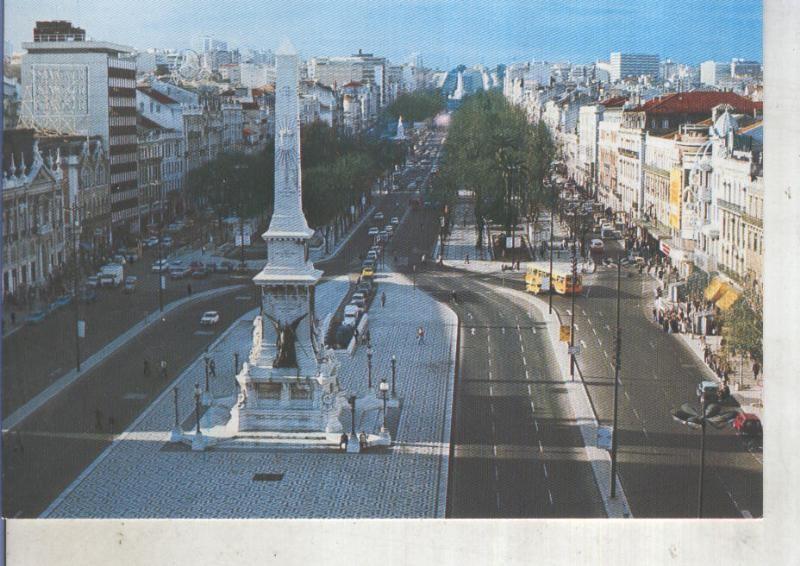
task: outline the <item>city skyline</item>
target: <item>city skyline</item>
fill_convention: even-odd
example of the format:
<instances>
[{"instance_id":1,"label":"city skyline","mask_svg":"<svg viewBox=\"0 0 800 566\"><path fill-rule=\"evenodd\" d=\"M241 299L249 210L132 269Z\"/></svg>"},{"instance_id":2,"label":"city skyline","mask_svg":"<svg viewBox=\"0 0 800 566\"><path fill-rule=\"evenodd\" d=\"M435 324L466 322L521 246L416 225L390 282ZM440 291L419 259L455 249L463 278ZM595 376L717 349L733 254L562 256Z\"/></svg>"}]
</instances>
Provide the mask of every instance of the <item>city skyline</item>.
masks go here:
<instances>
[{"instance_id":1,"label":"city skyline","mask_svg":"<svg viewBox=\"0 0 800 566\"><path fill-rule=\"evenodd\" d=\"M456 13L447 2L412 0L395 5L373 4L357 0L334 4L316 0L305 2L298 9L281 11L281 3L246 0L231 8L223 22L215 15L213 3L178 1L167 4L154 0L144 0L131 7L126 5L127 19L110 19L97 2L41 0L28 1L12 0L6 3L6 37L19 51L23 42L31 41L35 20L67 19L86 30L89 37L129 45L141 50L153 47L180 49L190 47L195 36L208 35L227 41L231 47L276 48L283 36L291 37L302 57L346 55L359 51L378 53L400 63L418 51L428 66L448 69L460 64L494 65L535 59L581 63L607 59L611 51L650 53L693 65L709 59L724 61L736 57L762 61L762 2L718 2L712 5L694 0L666 5L649 0L620 8L619 2L578 0L557 5L511 1L488 4L474 0L463 2ZM133 29L127 24L132 17L143 24ZM612 30L606 24L610 19L618 23ZM297 19L298 11L308 15ZM193 14L193 20L187 22L187 14Z\"/></svg>"}]
</instances>

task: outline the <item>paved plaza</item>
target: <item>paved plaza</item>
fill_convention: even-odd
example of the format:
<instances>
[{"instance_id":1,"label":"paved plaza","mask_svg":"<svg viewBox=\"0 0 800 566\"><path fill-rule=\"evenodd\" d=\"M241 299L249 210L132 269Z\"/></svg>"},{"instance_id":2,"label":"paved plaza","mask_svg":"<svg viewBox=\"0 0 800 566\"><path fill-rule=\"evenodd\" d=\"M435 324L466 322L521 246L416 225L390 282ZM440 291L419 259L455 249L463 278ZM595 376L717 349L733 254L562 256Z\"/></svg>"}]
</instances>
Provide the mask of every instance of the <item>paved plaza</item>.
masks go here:
<instances>
[{"instance_id":1,"label":"paved plaza","mask_svg":"<svg viewBox=\"0 0 800 566\"><path fill-rule=\"evenodd\" d=\"M395 446L358 454L345 454L328 447L282 444L250 446L228 443L201 453L167 443L174 420L172 385L46 510L43 516L65 518L263 517L267 518L444 517L457 323L455 315L396 273L378 273L378 292L386 292L386 307L375 301L369 313L373 355L373 387L381 377L391 380L391 354L397 357L397 389L401 408L388 411L397 435ZM233 397L233 353L239 352L243 361L251 343L253 310L233 325L209 350L209 356L216 360L217 376L210 381L214 398ZM341 388L362 395L367 391L366 347L360 346L353 355L339 352ZM180 419L185 430L193 428L193 384L205 382L202 357L177 379ZM321 319L334 310L349 288L346 276L319 284L316 309ZM283 474L281 481L254 481L254 474ZM417 327L425 327L425 344L416 344Z\"/></svg>"}]
</instances>

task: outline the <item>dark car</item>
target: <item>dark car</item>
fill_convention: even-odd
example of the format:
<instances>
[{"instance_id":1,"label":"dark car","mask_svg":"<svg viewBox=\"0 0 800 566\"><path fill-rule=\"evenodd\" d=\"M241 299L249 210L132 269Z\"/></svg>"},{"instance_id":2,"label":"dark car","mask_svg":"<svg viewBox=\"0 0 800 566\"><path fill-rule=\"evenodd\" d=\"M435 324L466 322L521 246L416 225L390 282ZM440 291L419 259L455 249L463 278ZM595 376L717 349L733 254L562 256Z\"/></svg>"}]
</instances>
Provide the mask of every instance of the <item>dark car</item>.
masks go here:
<instances>
[{"instance_id":1,"label":"dark car","mask_svg":"<svg viewBox=\"0 0 800 566\"><path fill-rule=\"evenodd\" d=\"M760 436L762 433L762 425L758 416L751 413L739 412L732 423L732 427L737 433L748 436Z\"/></svg>"}]
</instances>

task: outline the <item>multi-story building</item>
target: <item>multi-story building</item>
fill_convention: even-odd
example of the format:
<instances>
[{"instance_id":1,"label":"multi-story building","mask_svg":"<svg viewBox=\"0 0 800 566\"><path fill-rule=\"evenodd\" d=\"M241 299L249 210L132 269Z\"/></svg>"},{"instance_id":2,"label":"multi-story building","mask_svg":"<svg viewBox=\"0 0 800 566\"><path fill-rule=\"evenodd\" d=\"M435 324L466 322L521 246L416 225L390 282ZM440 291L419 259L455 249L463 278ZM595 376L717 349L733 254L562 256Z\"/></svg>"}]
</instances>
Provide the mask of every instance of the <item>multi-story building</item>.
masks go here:
<instances>
[{"instance_id":1,"label":"multi-story building","mask_svg":"<svg viewBox=\"0 0 800 566\"><path fill-rule=\"evenodd\" d=\"M4 130L2 195L3 203L2 241L3 253L3 296L25 292L30 287L43 287L66 262L64 219L66 191L60 153L43 155L34 136L34 130Z\"/></svg>"},{"instance_id":2,"label":"multi-story building","mask_svg":"<svg viewBox=\"0 0 800 566\"><path fill-rule=\"evenodd\" d=\"M158 124L139 114L137 122L138 137L139 203L139 212L138 221L140 226L139 232L143 234L148 232L148 228L155 228L158 222L163 222L166 205L162 181L162 164L164 152L164 140L162 136L163 128Z\"/></svg>"},{"instance_id":3,"label":"multi-story building","mask_svg":"<svg viewBox=\"0 0 800 566\"><path fill-rule=\"evenodd\" d=\"M132 55L132 48L107 42L85 41L85 32L64 22L38 22L34 34L34 41L22 45L27 51L22 60L23 101L21 119L25 126L52 133L101 137L110 160L112 225L116 236L124 237L135 224L137 214L136 83L136 63Z\"/></svg>"},{"instance_id":4,"label":"multi-story building","mask_svg":"<svg viewBox=\"0 0 800 566\"><path fill-rule=\"evenodd\" d=\"M718 86L723 80L731 78L731 65L728 63L710 60L700 63L700 81L703 85L714 86Z\"/></svg>"},{"instance_id":5,"label":"multi-story building","mask_svg":"<svg viewBox=\"0 0 800 566\"><path fill-rule=\"evenodd\" d=\"M306 80L300 82L301 123L310 123L316 121L321 121L333 128L337 122L337 99L333 89L315 81Z\"/></svg>"},{"instance_id":6,"label":"multi-story building","mask_svg":"<svg viewBox=\"0 0 800 566\"><path fill-rule=\"evenodd\" d=\"M243 129L244 120L243 111L241 103L231 97L224 98L220 106L220 111L222 119L222 142L224 151L239 152L244 149Z\"/></svg>"},{"instance_id":7,"label":"multi-story building","mask_svg":"<svg viewBox=\"0 0 800 566\"><path fill-rule=\"evenodd\" d=\"M760 79L762 75L762 66L760 62L735 58L731 60L730 67L730 76L733 78L743 79L747 78L756 79Z\"/></svg>"},{"instance_id":8,"label":"multi-story building","mask_svg":"<svg viewBox=\"0 0 800 566\"><path fill-rule=\"evenodd\" d=\"M659 56L650 54L633 54L617 52L612 52L610 55L609 67L610 79L613 82L619 81L629 77L649 76L657 79L659 71Z\"/></svg>"},{"instance_id":9,"label":"multi-story building","mask_svg":"<svg viewBox=\"0 0 800 566\"><path fill-rule=\"evenodd\" d=\"M84 258L91 256L95 260L108 255L111 249L112 235L110 188L110 164L100 136L87 139L81 136L44 136L39 138L39 145L44 155L59 155L62 173L66 185L64 199L67 221L71 217L80 221L81 229L77 237L80 242L80 249ZM72 227L68 221L65 224L66 236L69 242L72 236Z\"/></svg>"},{"instance_id":10,"label":"multi-story building","mask_svg":"<svg viewBox=\"0 0 800 566\"><path fill-rule=\"evenodd\" d=\"M348 57L319 57L309 60L308 71L309 78L317 81L328 87L340 88L344 85L355 83L367 83L375 85L377 97L376 101L379 108L385 104L386 80L386 72L387 62L385 58L360 51L356 54Z\"/></svg>"},{"instance_id":11,"label":"multi-story building","mask_svg":"<svg viewBox=\"0 0 800 566\"><path fill-rule=\"evenodd\" d=\"M623 95L600 102L604 108L603 119L598 126L598 188L597 192L599 201L614 210L622 210L621 194L618 187L618 174L617 169L619 158L618 141L623 109L627 99Z\"/></svg>"},{"instance_id":12,"label":"multi-story building","mask_svg":"<svg viewBox=\"0 0 800 566\"><path fill-rule=\"evenodd\" d=\"M579 111L578 126L578 144L576 170L574 175L576 182L580 185L590 187L595 191L598 181L598 173L597 166L599 162L599 125L602 121L605 108L602 104L596 104L582 106Z\"/></svg>"}]
</instances>

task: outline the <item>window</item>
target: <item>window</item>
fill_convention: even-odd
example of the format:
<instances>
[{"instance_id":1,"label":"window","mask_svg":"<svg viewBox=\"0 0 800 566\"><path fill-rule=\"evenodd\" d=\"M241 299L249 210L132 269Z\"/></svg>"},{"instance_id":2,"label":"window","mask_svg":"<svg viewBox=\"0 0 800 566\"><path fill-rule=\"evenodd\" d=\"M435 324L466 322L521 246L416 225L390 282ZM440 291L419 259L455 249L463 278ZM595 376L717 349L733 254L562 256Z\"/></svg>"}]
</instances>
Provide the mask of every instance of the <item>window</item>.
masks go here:
<instances>
[{"instance_id":1,"label":"window","mask_svg":"<svg viewBox=\"0 0 800 566\"><path fill-rule=\"evenodd\" d=\"M256 386L257 395L259 399L279 400L281 398L282 384L280 383L258 383Z\"/></svg>"},{"instance_id":2,"label":"window","mask_svg":"<svg viewBox=\"0 0 800 566\"><path fill-rule=\"evenodd\" d=\"M311 385L307 384L298 383L294 383L290 385L290 398L293 400L310 400L312 397L312 390Z\"/></svg>"}]
</instances>

